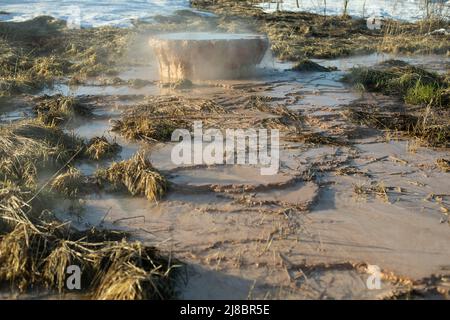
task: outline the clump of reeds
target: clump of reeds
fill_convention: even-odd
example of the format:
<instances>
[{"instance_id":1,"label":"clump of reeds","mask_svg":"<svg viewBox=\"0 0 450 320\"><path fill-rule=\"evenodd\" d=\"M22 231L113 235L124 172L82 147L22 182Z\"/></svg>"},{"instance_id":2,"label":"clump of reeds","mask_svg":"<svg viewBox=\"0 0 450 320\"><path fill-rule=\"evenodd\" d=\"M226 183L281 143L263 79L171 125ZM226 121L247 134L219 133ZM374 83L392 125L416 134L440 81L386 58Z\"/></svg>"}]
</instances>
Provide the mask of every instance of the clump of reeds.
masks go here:
<instances>
[{"instance_id":1,"label":"clump of reeds","mask_svg":"<svg viewBox=\"0 0 450 320\"><path fill-rule=\"evenodd\" d=\"M83 176L79 170L71 166L64 172L58 175L53 179L50 185L52 190L54 190L63 195L70 198L74 198L78 195L80 190L82 189L85 182Z\"/></svg>"},{"instance_id":2,"label":"clump of reeds","mask_svg":"<svg viewBox=\"0 0 450 320\"><path fill-rule=\"evenodd\" d=\"M138 152L133 157L128 160L113 163L109 168L98 170L97 175L98 179L102 182L104 181L112 184L114 188L125 188L133 195L145 195L150 200L157 200L165 194L168 188L168 182L165 177L158 172L152 165L143 152Z\"/></svg>"},{"instance_id":3,"label":"clump of reeds","mask_svg":"<svg viewBox=\"0 0 450 320\"><path fill-rule=\"evenodd\" d=\"M127 241L125 233L112 230L101 230L94 228L83 231L76 230L68 224L59 222L47 209L42 209L29 200L36 194L30 190L23 191L21 186L12 183L0 182L0 281L8 283L22 291L34 288L47 288L65 293L68 266L75 265L81 269L81 294L96 299L169 299L175 296L174 287L176 260L164 256L155 248Z\"/></svg>"},{"instance_id":4,"label":"clump of reeds","mask_svg":"<svg viewBox=\"0 0 450 320\"><path fill-rule=\"evenodd\" d=\"M170 141L172 133L176 129L191 129L193 120L197 118L204 119L204 113L220 113L224 112L223 108L210 100L200 99L193 99L171 96L165 97L154 97L148 98L148 101L137 106L129 111L125 112L121 120L117 120L113 122L112 131L118 132L129 139L155 141Z\"/></svg>"},{"instance_id":5,"label":"clump of reeds","mask_svg":"<svg viewBox=\"0 0 450 320\"><path fill-rule=\"evenodd\" d=\"M351 83L358 87L371 91L378 92L388 95L400 96L406 102L410 104L440 107L443 105L443 100L444 94L449 85L443 77L419 67L408 65L410 64L397 60L390 60L381 64L374 68L358 67L354 68L344 77L344 81Z\"/></svg>"},{"instance_id":6,"label":"clump of reeds","mask_svg":"<svg viewBox=\"0 0 450 320\"><path fill-rule=\"evenodd\" d=\"M156 249L144 246L138 242L130 243L121 242L109 246L100 251L103 256L101 260L96 261L96 265L103 265L106 261L108 267L99 280L98 285L94 293L94 298L99 299L119 299L124 300L147 299L164 299L174 296L173 285L170 283L171 279L169 276L172 272L170 261L162 257Z\"/></svg>"},{"instance_id":7,"label":"clump of reeds","mask_svg":"<svg viewBox=\"0 0 450 320\"><path fill-rule=\"evenodd\" d=\"M111 143L103 135L102 137L95 137L91 139L87 144L85 152L89 158L95 160L114 158L121 149L121 146L115 142Z\"/></svg>"},{"instance_id":8,"label":"clump of reeds","mask_svg":"<svg viewBox=\"0 0 450 320\"><path fill-rule=\"evenodd\" d=\"M450 147L450 124L445 117L448 117L448 113L443 115L444 117L443 119L429 106L419 114L418 120L415 126L407 134L418 139L425 145L433 147Z\"/></svg>"},{"instance_id":9,"label":"clump of reeds","mask_svg":"<svg viewBox=\"0 0 450 320\"><path fill-rule=\"evenodd\" d=\"M174 296L174 274L172 259L164 257L154 248L124 240L126 235L122 232L92 228L85 231L76 230L68 224L60 222L52 212L52 196L55 191L67 198L73 199L83 188L84 179L79 171L71 167L51 180L50 189L43 192L42 186L38 188L36 177L39 170L46 166L60 170L64 168L85 149L84 143L76 137L68 135L55 126L47 126L38 121L22 121L0 127L0 176L0 282L6 282L23 291L33 288L50 288L63 293L66 287L67 267L71 265L78 265L82 272L82 294L97 299L168 299ZM123 178L123 184L135 192L143 192L149 197L157 197L165 191L166 182L164 178L152 170L148 162L142 158L136 158L133 164L126 164L115 166L124 170L116 177L111 170L109 177Z\"/></svg>"},{"instance_id":10,"label":"clump of reeds","mask_svg":"<svg viewBox=\"0 0 450 320\"><path fill-rule=\"evenodd\" d=\"M328 68L330 67L325 67L309 59L303 59L299 61L292 67L293 72L294 71L305 72L329 72L337 70L338 69L334 67Z\"/></svg>"},{"instance_id":11,"label":"clump of reeds","mask_svg":"<svg viewBox=\"0 0 450 320\"><path fill-rule=\"evenodd\" d=\"M0 279L4 281L8 281L16 284L19 289L25 290L30 283L34 283L38 272L37 261L43 250L45 250L46 242L41 236L41 234L37 232L24 223L18 223L14 229L0 238Z\"/></svg>"},{"instance_id":12,"label":"clump of reeds","mask_svg":"<svg viewBox=\"0 0 450 320\"><path fill-rule=\"evenodd\" d=\"M449 172L450 170L450 160L444 158L440 158L436 160L436 164L441 171L445 172Z\"/></svg>"},{"instance_id":13,"label":"clump of reeds","mask_svg":"<svg viewBox=\"0 0 450 320\"><path fill-rule=\"evenodd\" d=\"M37 104L34 108L38 118L44 123L48 125L57 125L67 121L75 117L75 116L86 117L92 116L92 112L91 107L81 102L76 98L72 96L65 96L59 94L52 96L47 96L40 98Z\"/></svg>"},{"instance_id":14,"label":"clump of reeds","mask_svg":"<svg viewBox=\"0 0 450 320\"><path fill-rule=\"evenodd\" d=\"M129 139L137 140L160 141L171 141L172 132L177 129L189 128L190 124L186 120L182 119L156 118L149 118L145 116L135 116L131 117L126 117L121 120L114 120L111 130L119 133Z\"/></svg>"},{"instance_id":15,"label":"clump of reeds","mask_svg":"<svg viewBox=\"0 0 450 320\"><path fill-rule=\"evenodd\" d=\"M30 223L18 223L12 231L0 236L0 281L8 281L23 292L32 287L47 287L63 293L66 287L67 267L74 264L82 270L81 292L94 299L169 299L175 296L174 285L174 272L172 262L160 254L155 248L144 246L138 242L132 243L125 240L117 241L87 242L86 237L78 238L73 236L83 236L83 232L71 233L69 228L63 225L42 225L38 227Z\"/></svg>"},{"instance_id":16,"label":"clump of reeds","mask_svg":"<svg viewBox=\"0 0 450 320\"><path fill-rule=\"evenodd\" d=\"M38 121L31 120L26 120L2 127L0 130L0 179L5 180L12 181L31 187L35 185L35 181L38 168L58 164L62 164L80 152L84 145L82 141L76 137L64 133L61 129L44 125Z\"/></svg>"}]
</instances>

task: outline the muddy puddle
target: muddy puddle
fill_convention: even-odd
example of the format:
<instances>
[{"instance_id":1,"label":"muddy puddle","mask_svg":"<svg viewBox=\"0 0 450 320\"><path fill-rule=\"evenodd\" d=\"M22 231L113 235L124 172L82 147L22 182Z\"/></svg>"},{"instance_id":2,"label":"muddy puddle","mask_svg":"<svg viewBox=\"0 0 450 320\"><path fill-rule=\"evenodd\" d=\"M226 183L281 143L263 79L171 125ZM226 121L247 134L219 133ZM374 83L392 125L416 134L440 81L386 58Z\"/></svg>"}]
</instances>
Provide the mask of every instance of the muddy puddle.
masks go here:
<instances>
[{"instance_id":1,"label":"muddy puddle","mask_svg":"<svg viewBox=\"0 0 450 320\"><path fill-rule=\"evenodd\" d=\"M193 88L184 90L166 89L154 84L142 87L85 85L74 88L61 84L41 92L46 94L91 95L98 97L99 107L94 110L95 119L71 123L64 129L86 139L102 136L121 145L122 149L116 159L98 162L82 161L75 164L84 175L92 176L97 169L107 167L112 161L129 159L138 150L145 149L153 165L167 176L171 186L169 194L157 202L120 193L99 192L83 198L84 209L78 216L68 214L64 203L56 214L79 228L102 226L131 231L134 238L150 243L170 252L187 264L187 281L178 287L180 298L193 299L371 299L382 298L407 289L404 283L384 278L379 289L369 290L366 283L370 274L352 264L365 263L379 266L380 270L415 280L441 273L450 266L450 232L444 208L449 208L450 177L434 165L436 159L448 157L448 152L420 148L414 153L409 152L406 140L387 141L381 133L343 144L282 141L280 172L272 176L261 176L259 167L234 165L194 166L173 164L170 155L174 143L133 141L111 131L111 120L120 119L122 112L134 108L142 97L154 95L176 95L209 99L217 102L226 109L241 110L251 96L270 97L268 104L273 108L280 104L304 116L306 130L344 139L347 124L340 115L343 108L361 95L339 81L345 71L356 65L373 65L386 59L397 58L424 65L438 71L444 70L448 60L434 57L398 57L383 55L369 55L335 60L317 60L321 65L338 67L338 72L303 72L285 71L291 66L279 62L266 63L261 71L250 79L196 83ZM154 69L133 68L123 73L120 78L154 80ZM24 111L4 111L0 117L1 121L12 121L28 116ZM234 123L244 125L255 116L247 110ZM372 192L374 184L384 186L385 193Z\"/></svg>"}]
</instances>

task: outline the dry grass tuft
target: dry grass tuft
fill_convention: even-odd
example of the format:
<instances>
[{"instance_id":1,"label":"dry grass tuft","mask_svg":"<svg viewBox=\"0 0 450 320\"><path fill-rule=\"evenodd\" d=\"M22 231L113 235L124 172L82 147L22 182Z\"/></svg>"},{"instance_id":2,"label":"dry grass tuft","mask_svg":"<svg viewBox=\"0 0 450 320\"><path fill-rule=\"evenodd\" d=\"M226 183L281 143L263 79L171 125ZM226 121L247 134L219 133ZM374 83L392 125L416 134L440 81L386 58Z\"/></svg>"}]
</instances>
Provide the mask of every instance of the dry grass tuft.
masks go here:
<instances>
[{"instance_id":1,"label":"dry grass tuft","mask_svg":"<svg viewBox=\"0 0 450 320\"><path fill-rule=\"evenodd\" d=\"M82 271L82 292L95 299L169 299L175 295L173 284L174 278L174 269L179 265L171 265L171 261L163 257L155 248L143 246L139 243L131 243L123 239L119 241L85 242L86 237L74 240L69 228L62 226L41 225L38 230L30 223L19 223L12 231L0 237L0 280L12 283L22 291L38 286L56 289L60 293L64 292L66 287L67 267L71 265L78 265Z\"/></svg>"},{"instance_id":2,"label":"dry grass tuft","mask_svg":"<svg viewBox=\"0 0 450 320\"><path fill-rule=\"evenodd\" d=\"M97 176L101 182L107 182L112 184L115 189L125 188L133 195L145 195L150 200L154 201L160 199L166 192L168 188L168 182L165 177L160 174L151 164L143 152L139 152L128 160L113 163L108 169L102 169L97 172Z\"/></svg>"},{"instance_id":3,"label":"dry grass tuft","mask_svg":"<svg viewBox=\"0 0 450 320\"><path fill-rule=\"evenodd\" d=\"M108 262L108 267L99 280L98 286L94 293L94 298L104 300L116 299L123 300L150 299L163 299L174 296L173 287L167 283L168 276L173 271L169 261L161 257L159 253L153 248L145 247L138 243L129 243L121 242L110 246L102 250L103 258L95 262L102 264L106 259Z\"/></svg>"},{"instance_id":4,"label":"dry grass tuft","mask_svg":"<svg viewBox=\"0 0 450 320\"><path fill-rule=\"evenodd\" d=\"M52 166L63 163L78 153L84 146L83 142L75 136L71 136L65 133L61 130L55 127L46 126L38 121L31 120L28 120L5 126L0 129L0 178L3 180L11 181L31 187L35 186L37 171L40 168Z\"/></svg>"},{"instance_id":5,"label":"dry grass tuft","mask_svg":"<svg viewBox=\"0 0 450 320\"><path fill-rule=\"evenodd\" d=\"M367 199L369 195L374 195L385 202L389 203L389 199L388 192L391 188L390 187L386 187L383 182L374 182L368 185L366 184L359 184L361 185L354 184L353 186L353 190L354 196L358 199Z\"/></svg>"},{"instance_id":6,"label":"dry grass tuft","mask_svg":"<svg viewBox=\"0 0 450 320\"><path fill-rule=\"evenodd\" d=\"M83 187L85 180L83 176L79 170L73 167L69 167L66 172L60 174L53 179L51 183L51 189L69 198L75 198L78 196L79 192Z\"/></svg>"},{"instance_id":7,"label":"dry grass tuft","mask_svg":"<svg viewBox=\"0 0 450 320\"><path fill-rule=\"evenodd\" d=\"M117 120L113 122L112 131L118 132L126 138L134 140L161 141L171 141L172 132L177 129L191 128L189 122L182 119L151 118L145 116L137 116L135 117L126 117L122 120Z\"/></svg>"},{"instance_id":8,"label":"dry grass tuft","mask_svg":"<svg viewBox=\"0 0 450 320\"><path fill-rule=\"evenodd\" d=\"M436 164L439 169L444 172L449 172L450 170L450 160L442 158L436 160Z\"/></svg>"},{"instance_id":9,"label":"dry grass tuft","mask_svg":"<svg viewBox=\"0 0 450 320\"><path fill-rule=\"evenodd\" d=\"M137 140L158 141L170 141L172 133L175 129L191 129L193 119L203 119L206 113L213 114L224 113L223 108L210 100L169 96L167 97L150 97L147 102L137 106L123 115L122 119L114 122L111 130L118 132L129 139Z\"/></svg>"},{"instance_id":10,"label":"dry grass tuft","mask_svg":"<svg viewBox=\"0 0 450 320\"><path fill-rule=\"evenodd\" d=\"M121 146L115 142L111 143L106 139L103 135L102 137L95 137L90 140L87 144L85 152L87 156L91 159L95 160L106 159L114 158L121 150Z\"/></svg>"}]
</instances>

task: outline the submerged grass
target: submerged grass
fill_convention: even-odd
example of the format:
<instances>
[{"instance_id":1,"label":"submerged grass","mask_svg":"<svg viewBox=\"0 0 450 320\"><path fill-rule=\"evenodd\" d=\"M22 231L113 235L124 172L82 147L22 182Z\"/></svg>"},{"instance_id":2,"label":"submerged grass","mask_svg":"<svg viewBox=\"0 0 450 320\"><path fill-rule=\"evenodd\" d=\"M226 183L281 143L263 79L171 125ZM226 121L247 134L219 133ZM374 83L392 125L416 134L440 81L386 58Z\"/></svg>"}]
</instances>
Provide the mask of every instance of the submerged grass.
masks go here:
<instances>
[{"instance_id":1,"label":"submerged grass","mask_svg":"<svg viewBox=\"0 0 450 320\"><path fill-rule=\"evenodd\" d=\"M207 121L204 114L219 114L225 112L223 108L210 100L179 97L177 96L169 96L167 97L149 97L147 102L143 103L124 113L121 120L117 120L113 122L112 131L118 132L126 138L136 140L159 141L170 141L172 133L176 129L191 129L193 121L198 118Z\"/></svg>"},{"instance_id":2,"label":"submerged grass","mask_svg":"<svg viewBox=\"0 0 450 320\"><path fill-rule=\"evenodd\" d=\"M133 116L129 117L126 117L122 120L115 120L112 127L112 131L118 132L125 137L129 139L136 140L161 141L170 141L171 139L172 132L177 129L189 128L190 126L189 122L182 119L152 118L148 118L144 116Z\"/></svg>"},{"instance_id":3,"label":"submerged grass","mask_svg":"<svg viewBox=\"0 0 450 320\"><path fill-rule=\"evenodd\" d=\"M450 101L448 93L450 89L450 84L448 76L440 75L398 60L389 60L372 68L359 67L353 69L344 77L344 81L351 83L357 87L366 90L400 98L406 104L402 107L400 102L397 109L403 110L394 112L391 108L374 105L361 105L355 104L349 108L346 114L350 120L365 125L385 130L399 131L404 134L415 139L419 144L434 147L448 147L450 143L450 134L449 111Z\"/></svg>"},{"instance_id":4,"label":"submerged grass","mask_svg":"<svg viewBox=\"0 0 450 320\"><path fill-rule=\"evenodd\" d=\"M82 117L88 117L92 116L92 109L88 104L83 103L73 96L64 96L60 94L52 96L45 96L38 99L37 103L34 107L34 111L39 119L45 124L50 125L58 125L72 119L77 116Z\"/></svg>"},{"instance_id":5,"label":"submerged grass","mask_svg":"<svg viewBox=\"0 0 450 320\"><path fill-rule=\"evenodd\" d=\"M353 187L353 192L354 196L358 199L362 199L366 200L370 195L374 195L378 198L385 202L389 202L389 197L388 193L391 188L390 187L386 187L383 182L373 182L370 184L354 184Z\"/></svg>"},{"instance_id":6,"label":"submerged grass","mask_svg":"<svg viewBox=\"0 0 450 320\"><path fill-rule=\"evenodd\" d=\"M450 147L450 125L446 111L443 116L430 107L414 112L394 112L387 110L381 110L376 106L364 104L360 105L356 104L351 106L345 113L346 117L357 124L377 128L383 130L398 132L415 139L417 144L432 147Z\"/></svg>"}]
</instances>

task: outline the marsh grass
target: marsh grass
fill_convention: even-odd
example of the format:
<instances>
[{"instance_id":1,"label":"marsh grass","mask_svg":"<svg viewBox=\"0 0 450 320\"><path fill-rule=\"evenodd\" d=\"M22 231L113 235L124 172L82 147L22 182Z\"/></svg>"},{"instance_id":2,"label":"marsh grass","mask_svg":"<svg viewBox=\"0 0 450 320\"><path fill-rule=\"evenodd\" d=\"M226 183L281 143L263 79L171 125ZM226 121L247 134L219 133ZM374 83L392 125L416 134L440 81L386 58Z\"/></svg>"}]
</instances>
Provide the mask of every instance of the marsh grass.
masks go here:
<instances>
[{"instance_id":1,"label":"marsh grass","mask_svg":"<svg viewBox=\"0 0 450 320\"><path fill-rule=\"evenodd\" d=\"M211 114L221 114L225 112L223 108L214 102L210 100L180 97L176 96L169 96L167 97L154 97L148 98L148 101L135 107L129 111L124 113L121 120L114 120L112 127L112 131L118 132L126 138L136 140L159 141L170 141L172 133L175 129L192 129L192 124L195 119L201 119L205 122L209 121L206 115Z\"/></svg>"},{"instance_id":2,"label":"marsh grass","mask_svg":"<svg viewBox=\"0 0 450 320\"><path fill-rule=\"evenodd\" d=\"M405 102L410 104L417 105L427 105L442 106L442 98L444 91L444 89L437 85L429 84L423 84L419 79L414 86L408 88L405 94L404 98Z\"/></svg>"},{"instance_id":3,"label":"marsh grass","mask_svg":"<svg viewBox=\"0 0 450 320\"><path fill-rule=\"evenodd\" d=\"M414 139L422 145L433 147L448 147L450 139L450 125L448 121L449 111L448 107L450 102L448 93L450 86L447 76L440 75L398 60L389 60L371 68L360 67L352 69L343 80L367 91L378 92L386 95L400 97L405 104L401 112L395 111L375 105L365 107L354 105L350 107L346 114L349 119L357 123L385 130L400 132Z\"/></svg>"},{"instance_id":4,"label":"marsh grass","mask_svg":"<svg viewBox=\"0 0 450 320\"><path fill-rule=\"evenodd\" d=\"M95 299L171 299L175 294L173 283L174 279L174 269L179 266L175 260L171 261L164 257L154 248L144 246L137 242L127 242L124 237L119 241L105 241L97 242L94 237L97 231L79 232L72 233L70 228L64 225L45 225L37 227L31 224L18 223L11 232L4 234L0 237L0 280L9 282L15 285L19 290L24 291L32 287L46 287L64 294L66 286L67 267L71 265L78 265L82 271L82 293L88 297ZM108 232L102 231L101 237L109 237ZM113 232L111 238L118 237Z\"/></svg>"},{"instance_id":5,"label":"marsh grass","mask_svg":"<svg viewBox=\"0 0 450 320\"><path fill-rule=\"evenodd\" d=\"M151 164L144 152L138 152L133 157L128 160L113 163L108 169L101 169L96 172L96 175L101 185L108 183L112 185L113 189L120 190L127 189L133 196L138 195L142 195L146 196L148 200L156 201L162 197L168 190L168 182L165 177L158 172Z\"/></svg>"},{"instance_id":6,"label":"marsh grass","mask_svg":"<svg viewBox=\"0 0 450 320\"><path fill-rule=\"evenodd\" d=\"M338 69L334 67L328 68L330 67L325 67L309 59L302 59L293 66L292 69L293 71L306 72L329 72L337 70Z\"/></svg>"},{"instance_id":7,"label":"marsh grass","mask_svg":"<svg viewBox=\"0 0 450 320\"><path fill-rule=\"evenodd\" d=\"M175 268L180 265L176 260L164 256L155 248L132 242L126 240L127 235L123 232L93 228L83 231L76 230L69 224L60 222L51 211L54 199L63 197L77 200L77 196L84 188L84 178L78 170L70 167L50 180L50 188L45 190L37 187L36 176L41 168L47 166L64 169L66 164L84 148L79 139L66 134L59 128L45 125L38 121L25 121L1 127L0 132L0 162L2 166L0 184L0 283L6 283L23 292L29 289L46 288L52 292L64 293L66 287L67 267L76 264L82 269L82 294L86 297L97 299L169 299L175 296L174 283L176 276ZM144 186L148 192L154 184L164 179L152 172L146 162L144 161L132 167L136 172L121 175L129 187L134 184L133 178L138 177L138 188ZM24 169L28 165L33 169ZM125 165L125 171L131 167Z\"/></svg>"},{"instance_id":8,"label":"marsh grass","mask_svg":"<svg viewBox=\"0 0 450 320\"><path fill-rule=\"evenodd\" d=\"M170 141L171 139L172 132L177 129L181 129L190 128L191 124L189 122L182 119L158 118L148 118L144 116L126 117L123 120L114 120L111 130L119 133L128 139L137 140L158 141Z\"/></svg>"},{"instance_id":9,"label":"marsh grass","mask_svg":"<svg viewBox=\"0 0 450 320\"><path fill-rule=\"evenodd\" d=\"M205 9L225 16L231 22L246 18L250 23L252 30L267 34L271 44L272 51L279 59L298 62L306 58L333 58L344 56L377 52L430 54L448 54L450 47L447 35L428 35L431 31L442 28L448 29L449 25L448 19L428 19L414 23L386 20L382 30L367 30L366 19L352 18L347 15L329 16L304 12L297 12L277 11L271 14L265 13L251 1L217 0L191 0L191 6L201 9Z\"/></svg>"},{"instance_id":10,"label":"marsh grass","mask_svg":"<svg viewBox=\"0 0 450 320\"><path fill-rule=\"evenodd\" d=\"M69 167L66 171L56 176L52 181L50 185L51 189L69 198L76 198L81 190L82 190L85 183L85 179L79 170L73 167Z\"/></svg>"},{"instance_id":11,"label":"marsh grass","mask_svg":"<svg viewBox=\"0 0 450 320\"><path fill-rule=\"evenodd\" d=\"M50 125L58 125L68 121L76 117L92 117L92 107L72 96L65 96L58 94L53 96L45 96L38 99L37 103L34 107L34 111L39 119L45 124Z\"/></svg>"},{"instance_id":12,"label":"marsh grass","mask_svg":"<svg viewBox=\"0 0 450 320\"><path fill-rule=\"evenodd\" d=\"M95 137L90 140L87 144L85 152L88 157L93 160L110 159L116 157L120 151L121 147L118 143L114 142L109 142L106 137L102 136L103 137Z\"/></svg>"},{"instance_id":13,"label":"marsh grass","mask_svg":"<svg viewBox=\"0 0 450 320\"><path fill-rule=\"evenodd\" d=\"M37 170L45 167L49 168L63 163L73 156L83 148L83 142L75 136L71 136L65 133L60 129L55 127L47 126L36 120L26 120L11 125L0 128L0 167L0 176L2 180L15 182L30 187L36 186Z\"/></svg>"},{"instance_id":14,"label":"marsh grass","mask_svg":"<svg viewBox=\"0 0 450 320\"><path fill-rule=\"evenodd\" d=\"M55 81L69 78L69 82L76 78L78 83L83 81L87 78L105 74L109 75L117 73L117 65L126 53L133 34L132 30L109 27L74 30L66 28L66 22L46 16L42 16L23 22L0 22L0 96L22 93L31 93L43 88L53 85Z\"/></svg>"},{"instance_id":15,"label":"marsh grass","mask_svg":"<svg viewBox=\"0 0 450 320\"><path fill-rule=\"evenodd\" d=\"M384 130L395 131L405 131L409 132L412 131L419 120L418 117L409 114L397 112L383 112L377 109L377 107L370 105L364 106L353 106L347 110L345 114L351 121L360 125L364 125Z\"/></svg>"},{"instance_id":16,"label":"marsh grass","mask_svg":"<svg viewBox=\"0 0 450 320\"><path fill-rule=\"evenodd\" d=\"M345 75L343 80L365 90L382 93L386 95L399 96L406 102L413 105L430 105L434 107L441 107L445 101L443 101L442 96L449 86L448 81L443 77L419 67L412 66L402 61L396 60L389 60L373 68L357 67L352 69L349 74Z\"/></svg>"},{"instance_id":17,"label":"marsh grass","mask_svg":"<svg viewBox=\"0 0 450 320\"><path fill-rule=\"evenodd\" d=\"M445 115L441 117L432 107L427 107L419 111L409 113L403 112L381 111L377 106L365 105L364 106L352 105L344 114L349 120L357 124L379 129L389 132L395 132L414 139L414 145L416 149L418 146L439 147L449 147L450 137L450 126Z\"/></svg>"},{"instance_id":18,"label":"marsh grass","mask_svg":"<svg viewBox=\"0 0 450 320\"><path fill-rule=\"evenodd\" d=\"M448 120L448 114L443 118L438 114L429 106L420 113L418 121L414 127L407 134L421 140L422 140L423 144L428 146L435 147L450 147L450 124Z\"/></svg>"}]
</instances>

